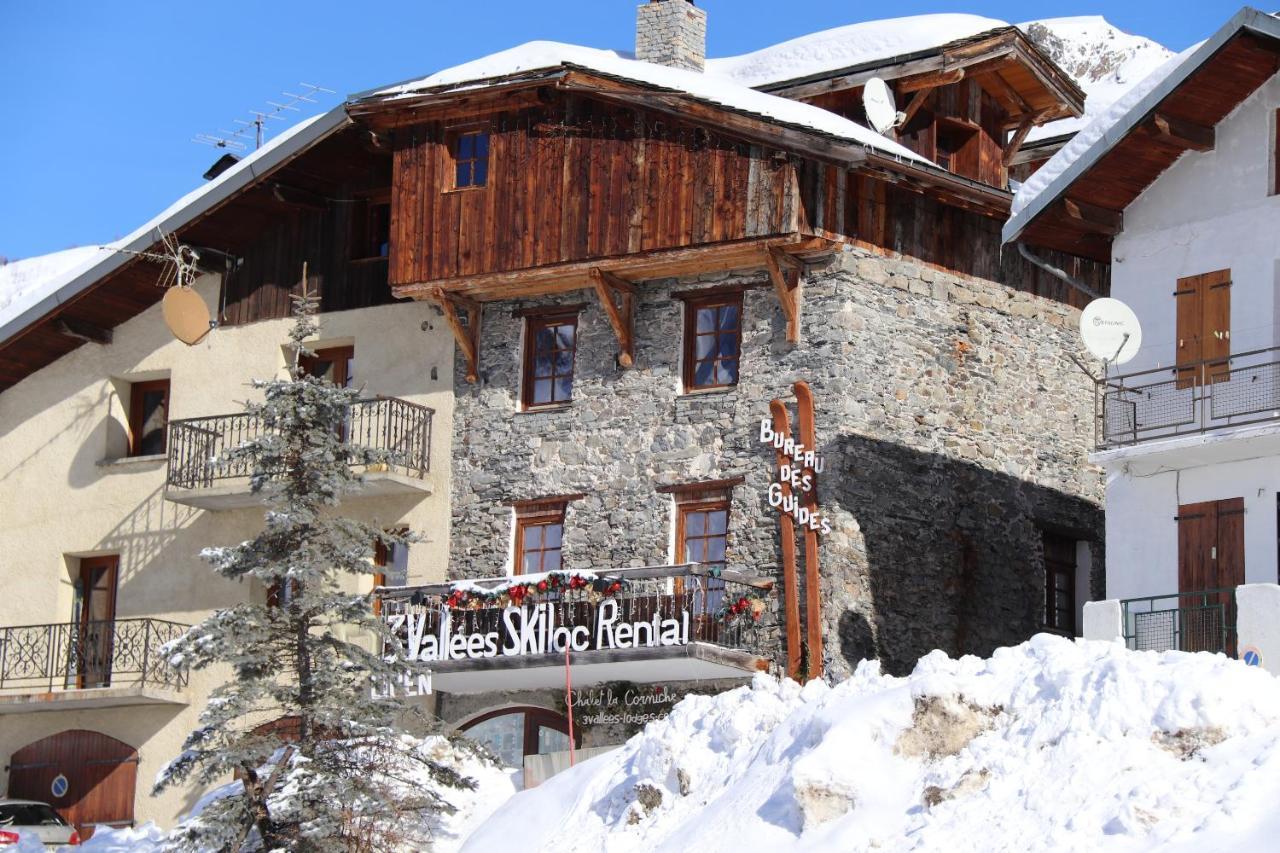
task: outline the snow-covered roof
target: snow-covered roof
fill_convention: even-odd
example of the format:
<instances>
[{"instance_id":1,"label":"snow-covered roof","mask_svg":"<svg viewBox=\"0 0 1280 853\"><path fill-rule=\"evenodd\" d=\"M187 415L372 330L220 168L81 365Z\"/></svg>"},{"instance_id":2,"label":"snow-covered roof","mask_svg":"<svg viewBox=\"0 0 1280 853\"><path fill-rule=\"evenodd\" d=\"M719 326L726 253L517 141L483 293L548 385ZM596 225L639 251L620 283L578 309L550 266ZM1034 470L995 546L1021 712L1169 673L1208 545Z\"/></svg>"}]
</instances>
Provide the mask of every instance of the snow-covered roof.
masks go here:
<instances>
[{"instance_id":1,"label":"snow-covered roof","mask_svg":"<svg viewBox=\"0 0 1280 853\"><path fill-rule=\"evenodd\" d=\"M1009 26L1006 21L969 14L929 14L856 23L810 34L742 55L708 60L707 72L746 86L756 87L881 61L939 47L954 41Z\"/></svg>"},{"instance_id":2,"label":"snow-covered roof","mask_svg":"<svg viewBox=\"0 0 1280 853\"><path fill-rule=\"evenodd\" d=\"M92 246L12 262L0 268L0 342L8 340L106 275L128 263L130 256ZM156 242L158 230L170 232L188 223L285 160L347 123L346 112L340 107L302 121L277 136L217 177L187 194L124 238L109 244L110 248L145 251Z\"/></svg>"},{"instance_id":3,"label":"snow-covered roof","mask_svg":"<svg viewBox=\"0 0 1280 853\"><path fill-rule=\"evenodd\" d=\"M1065 192L1067 188L1145 120L1168 95L1178 88L1242 28L1253 29L1280 39L1280 22L1275 17L1246 7L1240 11L1223 27L1207 40L1192 46L1167 61L1134 86L1087 125L1019 188L1013 201L1012 214L1002 230L1003 243L1014 241L1030 223Z\"/></svg>"},{"instance_id":4,"label":"snow-covered roof","mask_svg":"<svg viewBox=\"0 0 1280 853\"><path fill-rule=\"evenodd\" d=\"M534 41L435 73L429 76L373 91L357 97L411 97L425 91L447 90L461 87L478 88L487 83L520 74L566 67L580 68L643 85L681 93L695 99L783 124L814 131L875 149L903 160L924 163L930 162L904 146L852 121L818 107L757 91L724 75L713 73L702 73L636 60L620 52L548 41Z\"/></svg>"}]
</instances>

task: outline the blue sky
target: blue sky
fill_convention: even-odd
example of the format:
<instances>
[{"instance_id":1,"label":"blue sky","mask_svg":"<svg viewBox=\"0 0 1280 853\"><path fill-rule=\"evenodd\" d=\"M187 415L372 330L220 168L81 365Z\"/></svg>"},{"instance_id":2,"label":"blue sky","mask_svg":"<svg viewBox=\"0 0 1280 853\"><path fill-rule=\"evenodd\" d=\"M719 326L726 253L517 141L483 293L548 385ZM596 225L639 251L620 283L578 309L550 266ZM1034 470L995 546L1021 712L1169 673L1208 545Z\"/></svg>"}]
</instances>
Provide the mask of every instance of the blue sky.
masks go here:
<instances>
[{"instance_id":1,"label":"blue sky","mask_svg":"<svg viewBox=\"0 0 1280 853\"><path fill-rule=\"evenodd\" d=\"M632 47L635 0L444 2L437 0L335 2L331 0L222 0L218 3L70 0L0 0L0 113L6 118L0 136L0 255L12 259L114 239L130 231L201 182L200 175L219 153L190 141L193 134L216 131L304 80L338 91L319 106L336 105L339 96L433 71L532 39L551 39L602 47ZM716 56L746 52L799 35L870 18L936 12L968 12L1016 22L1047 17L1102 14L1118 27L1180 50L1215 30L1240 7L1239 0L1113 0L1104 3L1081 0L990 0L872 3L849 0L698 0L709 13L709 54Z\"/></svg>"}]
</instances>

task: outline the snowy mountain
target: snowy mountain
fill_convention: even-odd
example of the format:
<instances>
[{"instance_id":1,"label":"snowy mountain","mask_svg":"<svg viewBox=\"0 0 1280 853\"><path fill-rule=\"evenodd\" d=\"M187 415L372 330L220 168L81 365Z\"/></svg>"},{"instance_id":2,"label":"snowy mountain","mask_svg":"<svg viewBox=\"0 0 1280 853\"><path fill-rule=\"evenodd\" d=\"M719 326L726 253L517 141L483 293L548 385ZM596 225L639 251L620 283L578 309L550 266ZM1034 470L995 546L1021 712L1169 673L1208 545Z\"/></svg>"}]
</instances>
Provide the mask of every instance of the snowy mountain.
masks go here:
<instances>
[{"instance_id":1,"label":"snowy mountain","mask_svg":"<svg viewBox=\"0 0 1280 853\"><path fill-rule=\"evenodd\" d=\"M1022 851L1273 850L1280 823L1280 679L1218 654L1131 652L1119 644L1078 641L1043 635L984 659L931 653L906 679L884 676L874 662L863 663L852 678L834 686L759 678L753 685L715 696L691 696L623 746L511 798L468 838L462 853L609 851L615 853L778 851L959 850Z\"/></svg>"},{"instance_id":2,"label":"snowy mountain","mask_svg":"<svg viewBox=\"0 0 1280 853\"><path fill-rule=\"evenodd\" d=\"M1038 128L1028 136L1032 139L1049 137L1078 130L1106 109L1134 85L1165 63L1174 53L1167 48L1147 38L1122 32L1099 15L1048 19L1023 23L1018 26L1060 66L1071 75L1086 92L1085 115L1077 119L1063 119Z\"/></svg>"}]
</instances>

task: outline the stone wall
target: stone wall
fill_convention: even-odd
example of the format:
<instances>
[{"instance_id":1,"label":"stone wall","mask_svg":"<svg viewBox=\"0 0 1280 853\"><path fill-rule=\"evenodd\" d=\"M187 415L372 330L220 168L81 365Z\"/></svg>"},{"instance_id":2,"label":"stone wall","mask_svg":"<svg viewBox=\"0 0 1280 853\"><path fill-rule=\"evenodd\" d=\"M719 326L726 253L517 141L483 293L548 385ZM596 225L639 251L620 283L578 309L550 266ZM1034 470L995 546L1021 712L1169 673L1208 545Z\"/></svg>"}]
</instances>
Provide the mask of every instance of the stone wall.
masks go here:
<instances>
[{"instance_id":1,"label":"stone wall","mask_svg":"<svg viewBox=\"0 0 1280 853\"><path fill-rule=\"evenodd\" d=\"M637 10L636 58L648 62L698 71L705 70L707 11L696 7L690 0L657 0L640 4Z\"/></svg>"},{"instance_id":2,"label":"stone wall","mask_svg":"<svg viewBox=\"0 0 1280 853\"><path fill-rule=\"evenodd\" d=\"M737 570L779 578L780 550L777 517L765 495L774 474L772 450L758 444L759 424L773 398L793 401L792 382L806 379L815 391L818 443L827 460L818 498L835 526L820 548L827 671L839 677L864 657L879 656L893 671L907 668L931 648L983 654L1038 631L1044 607L1041 529L1049 529L1091 542L1094 597L1102 597L1102 478L1086 461L1092 426L1092 387L1065 354L1078 351L1074 309L1012 289L848 247L805 277L803 341L787 345L783 315L764 274L722 274L645 283L638 291L635 368L617 367L617 343L595 298L581 311L573 404L554 411L521 412L518 405L522 321L513 310L555 300L489 304L485 309L479 385L467 385L456 365L451 573L461 577L493 576L508 571L513 500L584 492L568 509L564 550L565 566L582 570L672 562L672 499L657 486L743 476L732 495L729 562ZM734 282L746 285L740 383L732 390L684 395L679 384L683 305L672 293ZM772 613L761 641L781 660L782 634Z\"/></svg>"}]
</instances>

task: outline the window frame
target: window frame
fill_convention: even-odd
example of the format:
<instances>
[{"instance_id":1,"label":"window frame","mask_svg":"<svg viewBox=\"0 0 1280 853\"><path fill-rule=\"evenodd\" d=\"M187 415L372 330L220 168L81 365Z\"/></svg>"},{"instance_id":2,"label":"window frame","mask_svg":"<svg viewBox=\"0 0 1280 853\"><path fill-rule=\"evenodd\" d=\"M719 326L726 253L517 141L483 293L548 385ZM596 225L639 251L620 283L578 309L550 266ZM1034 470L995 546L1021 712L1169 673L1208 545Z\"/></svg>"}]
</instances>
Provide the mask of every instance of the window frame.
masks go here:
<instances>
[{"instance_id":1,"label":"window frame","mask_svg":"<svg viewBox=\"0 0 1280 853\"><path fill-rule=\"evenodd\" d=\"M312 350L313 354L302 358L300 366L304 374L308 376L320 376L314 371L319 362L329 361L335 364L334 377L334 384L341 388L350 388L354 378L355 348L354 344L322 347Z\"/></svg>"},{"instance_id":2,"label":"window frame","mask_svg":"<svg viewBox=\"0 0 1280 853\"><path fill-rule=\"evenodd\" d=\"M563 554L567 502L555 502L520 508L516 507L514 552L511 576L520 576L562 570L564 565ZM560 526L560 544L555 549L543 547L534 550L540 554L537 571L526 572L524 566L526 553L525 532L532 527L549 527ZM558 564L555 568L547 569L544 555L553 550L559 554Z\"/></svg>"},{"instance_id":3,"label":"window frame","mask_svg":"<svg viewBox=\"0 0 1280 853\"><path fill-rule=\"evenodd\" d=\"M368 261L385 260L389 258L391 246L391 189L386 188L365 195L352 213L351 222L351 244L350 261ZM378 219L377 215L379 210L385 210L385 230L387 253L383 254L377 250L380 246L373 241L380 236L383 229L377 227Z\"/></svg>"},{"instance_id":4,"label":"window frame","mask_svg":"<svg viewBox=\"0 0 1280 853\"><path fill-rule=\"evenodd\" d=\"M381 538L374 541L373 565L375 570L372 574L374 588L386 587L387 575L386 568L391 565L391 551ZM382 599L375 596L373 600L373 611L375 615L382 615ZM386 532L397 535L403 535L408 532L408 528L394 528ZM405 586L408 586L408 567L406 563L405 570ZM404 548L407 554L409 548L408 543L399 546Z\"/></svg>"},{"instance_id":5,"label":"window frame","mask_svg":"<svg viewBox=\"0 0 1280 853\"><path fill-rule=\"evenodd\" d=\"M734 388L740 383L742 362L742 340L744 300L742 289L716 293L693 295L684 300L684 323L682 373L683 390L685 394ZM736 377L732 383L719 383L697 384L696 380L697 366L708 361L715 363L730 360L720 356L717 345L710 359L696 359L697 339L708 334L718 339L725 332L719 328L718 309L716 327L712 332L700 334L697 329L698 310L713 307L717 309L731 305L737 307L737 326L733 330L736 343L733 360L737 365Z\"/></svg>"},{"instance_id":6,"label":"window frame","mask_svg":"<svg viewBox=\"0 0 1280 853\"><path fill-rule=\"evenodd\" d=\"M724 558L719 561L699 561L701 565L726 565L728 560L728 538L732 507L731 497L727 494L716 491L675 494L676 521L675 540L675 553L677 565L691 562L688 555L688 516L695 513L707 513L723 511L725 515L725 529L723 533L711 536L704 534L694 538L703 540L724 539Z\"/></svg>"},{"instance_id":7,"label":"window frame","mask_svg":"<svg viewBox=\"0 0 1280 853\"><path fill-rule=\"evenodd\" d=\"M566 406L572 404L574 397L573 385L576 378L576 357L578 348L580 319L578 310L566 311L559 310L526 315L524 331L525 337L522 356L521 387L520 403L522 411L533 411ZM558 378L564 374L556 374L554 362L550 377L535 376L534 365L537 354L537 335L539 330L566 325L573 325L573 346L571 350L552 349L552 355L567 351L571 353L569 374L570 390L568 398L559 400L555 398ZM544 402L534 402L534 390L536 381L551 379L552 399Z\"/></svg>"},{"instance_id":8,"label":"window frame","mask_svg":"<svg viewBox=\"0 0 1280 853\"><path fill-rule=\"evenodd\" d=\"M445 146L449 168L446 192L460 192L482 190L489 186L493 159L492 154L493 135L491 126L487 123L456 126L446 131ZM476 183L458 184L458 166L463 162L470 163L469 172L473 182L475 175L475 163L481 162L481 158L474 156L464 159L459 157L461 140L468 136L484 136L486 140L484 158L484 183Z\"/></svg>"},{"instance_id":9,"label":"window frame","mask_svg":"<svg viewBox=\"0 0 1280 853\"><path fill-rule=\"evenodd\" d=\"M169 413L171 401L171 381L169 377L159 379L130 382L129 389L130 395L128 421L129 440L127 457L134 458L144 456L166 454L168 449L168 435ZM155 390L163 390L164 425L161 431L161 447L157 453L142 453L142 447L144 419L143 400L146 393Z\"/></svg>"},{"instance_id":10,"label":"window frame","mask_svg":"<svg viewBox=\"0 0 1280 853\"><path fill-rule=\"evenodd\" d=\"M1068 535L1045 529L1040 529L1044 573L1044 605L1042 615L1042 626L1047 630L1067 636L1075 636L1077 631L1076 602L1077 575L1079 570L1077 555L1078 540ZM1051 558L1050 547L1052 542L1060 545L1065 553L1068 543L1070 547L1070 560ZM1064 610L1058 607L1056 596L1058 592L1064 592L1069 596L1070 606ZM1059 575L1066 575L1066 590L1058 590L1057 579ZM1059 617L1065 612L1065 621Z\"/></svg>"}]
</instances>

